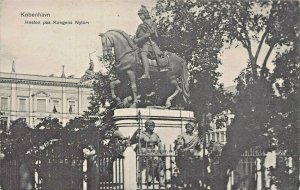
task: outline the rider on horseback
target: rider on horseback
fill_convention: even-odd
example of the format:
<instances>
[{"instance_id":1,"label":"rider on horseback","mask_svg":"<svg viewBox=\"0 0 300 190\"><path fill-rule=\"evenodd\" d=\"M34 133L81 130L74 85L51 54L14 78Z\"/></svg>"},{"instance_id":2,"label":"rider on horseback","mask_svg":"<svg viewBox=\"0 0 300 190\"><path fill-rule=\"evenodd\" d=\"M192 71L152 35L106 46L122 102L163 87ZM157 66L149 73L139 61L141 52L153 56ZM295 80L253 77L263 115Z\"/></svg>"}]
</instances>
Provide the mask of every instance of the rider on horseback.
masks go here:
<instances>
[{"instance_id":1,"label":"rider on horseback","mask_svg":"<svg viewBox=\"0 0 300 190\"><path fill-rule=\"evenodd\" d=\"M141 48L141 59L144 69L144 73L140 79L144 79L145 78L149 79L150 78L149 71L149 61L147 55L148 57L149 52L153 52L153 53L157 62L158 58L158 57L162 55L162 53L157 45L153 40L154 40L158 37L157 32L157 27L155 22L151 20L151 18L147 9L143 4L139 10L138 9L138 14L143 23L138 26L136 33L136 39L134 40L137 45Z\"/></svg>"}]
</instances>

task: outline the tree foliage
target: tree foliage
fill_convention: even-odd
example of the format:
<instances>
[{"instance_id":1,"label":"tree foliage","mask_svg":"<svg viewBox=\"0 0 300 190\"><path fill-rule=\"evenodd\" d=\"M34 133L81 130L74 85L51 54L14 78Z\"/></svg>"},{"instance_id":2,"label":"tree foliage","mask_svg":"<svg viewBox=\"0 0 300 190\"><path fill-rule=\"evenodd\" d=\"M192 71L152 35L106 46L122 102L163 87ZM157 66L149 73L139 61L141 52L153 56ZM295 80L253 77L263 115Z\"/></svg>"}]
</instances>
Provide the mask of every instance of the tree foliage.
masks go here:
<instances>
[{"instance_id":1,"label":"tree foliage","mask_svg":"<svg viewBox=\"0 0 300 190\"><path fill-rule=\"evenodd\" d=\"M223 5L222 3L211 1L212 2L190 1L169 1L163 0L157 2L156 9L156 18L158 23L159 33L159 44L162 49L176 53L185 58L188 63L190 75L191 98L194 106L191 107L199 118L205 113L217 114L223 109L229 106L228 99L225 95L222 84L221 85L218 81L220 74L217 69L221 62L218 57L224 42L222 37L224 33L221 28L222 20L222 16L218 11Z\"/></svg>"},{"instance_id":2,"label":"tree foliage","mask_svg":"<svg viewBox=\"0 0 300 190\"><path fill-rule=\"evenodd\" d=\"M297 39L299 38L299 1L267 1L263 0L249 1L199 1L185 0L173 1L161 0L157 2L156 13L161 35L161 46L165 49L180 53L188 60L191 73L192 100L194 105L202 110L195 109L195 113L215 113L231 105L224 100L231 98L223 94L221 86L218 81L219 73L215 70L221 63L218 57L224 46L244 48L248 56L248 66L240 74L236 80L238 92L235 97L231 109L235 115L232 125L227 128L227 143L223 149L217 177L218 185L213 189L225 189L228 170L235 169L240 157L248 148L258 146L266 151L277 148L282 148L287 151L287 155L296 155L296 134L297 113L299 113L295 106L298 98L299 64L298 56L299 52ZM275 63L275 70L271 72L271 62ZM198 119L202 114L197 114Z\"/></svg>"},{"instance_id":3,"label":"tree foliage","mask_svg":"<svg viewBox=\"0 0 300 190\"><path fill-rule=\"evenodd\" d=\"M40 123L33 127L28 125L23 119L18 119L12 122L9 129L0 134L1 142L1 157L0 162L3 172L0 172L1 178L13 179L15 174L10 172L6 173L4 171L9 171L4 168L10 168L13 160L16 165L16 169L19 173L20 177L25 177L27 173L32 175L35 168L39 173L39 178L43 181L41 188L50 188L48 189L58 188L65 189L70 188L75 188L77 183L81 183L84 178L84 173L82 170L82 163L86 157L84 157L84 149L89 149L96 150L96 154L101 154L100 149L110 151L112 155L116 155L115 150L111 148L106 148L106 140L111 138L109 131L96 124L98 118L83 116L71 120L63 127L57 118L44 118ZM1 181L1 185L8 185L9 188L9 183L5 181ZM25 170L20 168L26 168Z\"/></svg>"}]
</instances>

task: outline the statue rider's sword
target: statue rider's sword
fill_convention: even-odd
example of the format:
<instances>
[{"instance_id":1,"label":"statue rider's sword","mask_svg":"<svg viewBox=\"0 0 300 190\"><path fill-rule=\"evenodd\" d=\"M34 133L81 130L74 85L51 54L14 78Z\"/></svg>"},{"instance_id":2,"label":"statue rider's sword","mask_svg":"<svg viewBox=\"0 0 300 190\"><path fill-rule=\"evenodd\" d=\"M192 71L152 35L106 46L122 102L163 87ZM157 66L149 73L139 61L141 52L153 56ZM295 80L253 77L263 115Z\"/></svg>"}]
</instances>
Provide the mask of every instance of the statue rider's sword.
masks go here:
<instances>
[{"instance_id":1,"label":"statue rider's sword","mask_svg":"<svg viewBox=\"0 0 300 190\"><path fill-rule=\"evenodd\" d=\"M149 41L152 48L153 52L154 53L156 62L157 62L158 70L160 73L160 68L161 66L159 64L159 59L157 54L154 48L153 42L154 43L152 39L151 40L151 36L150 36L149 37ZM150 35L151 35L151 30L152 30L148 23L146 21L145 23L147 27L150 32Z\"/></svg>"},{"instance_id":2,"label":"statue rider's sword","mask_svg":"<svg viewBox=\"0 0 300 190\"><path fill-rule=\"evenodd\" d=\"M156 62L157 62L158 70L160 73L160 67L161 67L159 63L159 59L157 53L155 51L152 39L151 38L150 36L149 39L152 49L154 53Z\"/></svg>"}]
</instances>

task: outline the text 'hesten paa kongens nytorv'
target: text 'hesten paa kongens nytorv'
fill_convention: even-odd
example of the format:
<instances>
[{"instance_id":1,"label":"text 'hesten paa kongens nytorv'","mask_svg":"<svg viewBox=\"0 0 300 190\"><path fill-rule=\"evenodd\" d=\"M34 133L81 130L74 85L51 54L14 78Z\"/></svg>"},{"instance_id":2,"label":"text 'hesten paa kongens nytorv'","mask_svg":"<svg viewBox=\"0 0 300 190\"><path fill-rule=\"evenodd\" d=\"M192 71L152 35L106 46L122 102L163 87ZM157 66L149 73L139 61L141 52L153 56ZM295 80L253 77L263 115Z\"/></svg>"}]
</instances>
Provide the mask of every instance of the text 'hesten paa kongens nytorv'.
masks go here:
<instances>
[{"instance_id":1,"label":"text 'hesten paa kongens nytorv'","mask_svg":"<svg viewBox=\"0 0 300 190\"><path fill-rule=\"evenodd\" d=\"M90 24L90 22L86 20L82 20L80 19L76 20L66 19L60 19L54 18L56 19L51 19L52 14L45 12L21 12L20 15L22 18L26 18L24 20L24 24L29 25L63 25L61 26L70 25L86 25Z\"/></svg>"}]
</instances>

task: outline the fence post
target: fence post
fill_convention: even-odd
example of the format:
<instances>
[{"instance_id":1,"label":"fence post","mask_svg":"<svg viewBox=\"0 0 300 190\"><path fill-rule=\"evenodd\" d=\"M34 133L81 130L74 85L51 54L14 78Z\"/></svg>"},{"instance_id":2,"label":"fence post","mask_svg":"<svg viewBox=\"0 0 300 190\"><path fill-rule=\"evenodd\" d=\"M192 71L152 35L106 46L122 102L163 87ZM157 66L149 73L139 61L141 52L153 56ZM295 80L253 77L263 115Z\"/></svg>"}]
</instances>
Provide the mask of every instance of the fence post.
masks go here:
<instances>
[{"instance_id":1,"label":"fence post","mask_svg":"<svg viewBox=\"0 0 300 190\"><path fill-rule=\"evenodd\" d=\"M35 185L35 189L40 189L39 186L41 183L40 183L38 170L35 168L34 171L34 175ZM39 159L35 162L35 166L40 167L41 165L41 160Z\"/></svg>"},{"instance_id":2,"label":"fence post","mask_svg":"<svg viewBox=\"0 0 300 190\"><path fill-rule=\"evenodd\" d=\"M228 181L227 186L227 190L231 190L232 188L233 183L234 185L234 171L228 171L229 178Z\"/></svg>"},{"instance_id":3,"label":"fence post","mask_svg":"<svg viewBox=\"0 0 300 190\"><path fill-rule=\"evenodd\" d=\"M265 182L264 181L265 185L265 188L269 188L270 190L271 186L271 182L270 169L272 167L276 167L276 152L274 151L270 152L268 152L265 156L264 162L264 166L263 166L265 170L264 178Z\"/></svg>"},{"instance_id":4,"label":"fence post","mask_svg":"<svg viewBox=\"0 0 300 190\"><path fill-rule=\"evenodd\" d=\"M87 158L85 157L83 162L82 165L82 170L84 175L83 182L83 190L87 190L87 183L86 179L87 171Z\"/></svg>"},{"instance_id":5,"label":"fence post","mask_svg":"<svg viewBox=\"0 0 300 190\"><path fill-rule=\"evenodd\" d=\"M130 190L137 189L136 184L136 154L132 147L130 146L128 147L127 147L124 153L124 190Z\"/></svg>"},{"instance_id":6,"label":"fence post","mask_svg":"<svg viewBox=\"0 0 300 190\"><path fill-rule=\"evenodd\" d=\"M287 160L286 166L288 167L288 172L290 175L293 171L293 161L292 157L288 157Z\"/></svg>"},{"instance_id":7,"label":"fence post","mask_svg":"<svg viewBox=\"0 0 300 190\"><path fill-rule=\"evenodd\" d=\"M256 173L255 171L256 175L256 190L262 190L262 179L261 164L261 160L260 158L256 158L256 163L255 161L256 167Z\"/></svg>"}]
</instances>

